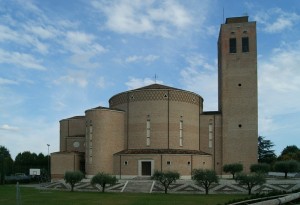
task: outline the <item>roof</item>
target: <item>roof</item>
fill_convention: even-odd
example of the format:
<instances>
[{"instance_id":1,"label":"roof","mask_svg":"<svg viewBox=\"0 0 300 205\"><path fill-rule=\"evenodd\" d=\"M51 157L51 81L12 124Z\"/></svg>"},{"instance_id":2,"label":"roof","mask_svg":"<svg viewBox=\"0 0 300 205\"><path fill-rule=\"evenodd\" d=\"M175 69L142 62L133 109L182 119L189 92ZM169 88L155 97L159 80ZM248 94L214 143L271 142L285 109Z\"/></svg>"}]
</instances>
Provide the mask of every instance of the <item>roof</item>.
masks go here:
<instances>
[{"instance_id":1,"label":"roof","mask_svg":"<svg viewBox=\"0 0 300 205\"><path fill-rule=\"evenodd\" d=\"M248 16L244 16L240 17L236 17L226 18L226 24L239 23L243 23L248 22Z\"/></svg>"},{"instance_id":2,"label":"roof","mask_svg":"<svg viewBox=\"0 0 300 205\"><path fill-rule=\"evenodd\" d=\"M92 108L85 111L86 112L92 110L109 110L116 111L120 111L124 112L124 110L111 108L101 106L97 106L99 107Z\"/></svg>"},{"instance_id":3,"label":"roof","mask_svg":"<svg viewBox=\"0 0 300 205\"><path fill-rule=\"evenodd\" d=\"M210 154L203 152L199 150L192 150L174 149L127 149L129 150L124 150L120 152L114 154L114 155L131 154L181 154L198 155L210 155Z\"/></svg>"},{"instance_id":4,"label":"roof","mask_svg":"<svg viewBox=\"0 0 300 205\"><path fill-rule=\"evenodd\" d=\"M177 90L181 90L173 87L172 87L159 84L152 84L147 86L145 86L134 90L140 90L155 89L162 89Z\"/></svg>"}]
</instances>

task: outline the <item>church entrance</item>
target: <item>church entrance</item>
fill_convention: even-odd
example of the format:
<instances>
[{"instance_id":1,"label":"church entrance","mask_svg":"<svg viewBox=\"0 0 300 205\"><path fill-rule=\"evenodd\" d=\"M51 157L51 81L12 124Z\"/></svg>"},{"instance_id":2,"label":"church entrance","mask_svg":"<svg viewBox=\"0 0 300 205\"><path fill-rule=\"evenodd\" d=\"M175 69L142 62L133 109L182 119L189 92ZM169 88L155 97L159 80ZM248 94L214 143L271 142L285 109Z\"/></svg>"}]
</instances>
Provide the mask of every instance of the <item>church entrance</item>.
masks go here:
<instances>
[{"instance_id":1,"label":"church entrance","mask_svg":"<svg viewBox=\"0 0 300 205\"><path fill-rule=\"evenodd\" d=\"M151 176L151 161L143 161L142 164L142 176Z\"/></svg>"},{"instance_id":2,"label":"church entrance","mask_svg":"<svg viewBox=\"0 0 300 205\"><path fill-rule=\"evenodd\" d=\"M152 175L154 172L154 160L148 159L150 160L138 160L138 176L143 176L147 177L152 176Z\"/></svg>"}]
</instances>

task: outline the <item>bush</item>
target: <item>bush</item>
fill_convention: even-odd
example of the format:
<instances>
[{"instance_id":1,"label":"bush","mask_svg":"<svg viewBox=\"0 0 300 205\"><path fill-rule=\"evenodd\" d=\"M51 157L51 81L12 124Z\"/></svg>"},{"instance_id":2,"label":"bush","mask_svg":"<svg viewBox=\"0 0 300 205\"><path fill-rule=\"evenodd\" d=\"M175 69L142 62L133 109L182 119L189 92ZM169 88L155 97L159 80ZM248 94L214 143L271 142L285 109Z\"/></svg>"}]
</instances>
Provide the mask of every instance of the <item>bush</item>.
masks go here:
<instances>
[{"instance_id":1,"label":"bush","mask_svg":"<svg viewBox=\"0 0 300 205\"><path fill-rule=\"evenodd\" d=\"M197 184L205 189L205 193L208 194L210 188L213 183L218 183L219 180L217 175L215 171L213 170L212 170L194 169L192 172L192 178Z\"/></svg>"},{"instance_id":2,"label":"bush","mask_svg":"<svg viewBox=\"0 0 300 205\"><path fill-rule=\"evenodd\" d=\"M94 184L99 184L102 188L102 192L106 192L105 191L106 184L115 185L117 181L117 178L114 176L112 176L108 174L101 172L103 173L99 173L92 178L91 183L91 184L96 185Z\"/></svg>"},{"instance_id":3,"label":"bush","mask_svg":"<svg viewBox=\"0 0 300 205\"><path fill-rule=\"evenodd\" d=\"M243 165L239 163L235 163L231 164L227 164L223 166L223 171L226 173L231 173L233 177L233 179L235 178L235 174L241 172L243 169Z\"/></svg>"},{"instance_id":4,"label":"bush","mask_svg":"<svg viewBox=\"0 0 300 205\"><path fill-rule=\"evenodd\" d=\"M250 166L250 168L251 172L258 173L268 173L270 170L270 165L265 163L257 163L259 164L254 164Z\"/></svg>"},{"instance_id":5,"label":"bush","mask_svg":"<svg viewBox=\"0 0 300 205\"><path fill-rule=\"evenodd\" d=\"M75 184L79 182L84 178L84 174L82 172L78 171L69 171L65 172L64 178L65 182L70 184L71 186L71 192L73 192Z\"/></svg>"},{"instance_id":6,"label":"bush","mask_svg":"<svg viewBox=\"0 0 300 205\"><path fill-rule=\"evenodd\" d=\"M300 168L299 162L298 162L294 160L290 160L288 161L279 161L274 164L274 170L278 172L282 172L285 173L285 178L287 178L287 174L290 173L299 171L299 166Z\"/></svg>"},{"instance_id":7,"label":"bush","mask_svg":"<svg viewBox=\"0 0 300 205\"><path fill-rule=\"evenodd\" d=\"M154 175L152 176L152 180L153 179L159 182L163 185L165 190L165 194L167 194L167 191L170 184L174 182L175 183L177 179L181 178L180 177L180 174L178 172L170 171L165 172L155 171Z\"/></svg>"},{"instance_id":8,"label":"bush","mask_svg":"<svg viewBox=\"0 0 300 205\"><path fill-rule=\"evenodd\" d=\"M238 174L235 180L241 185L246 185L248 190L248 194L251 195L252 188L258 185L263 185L266 181L265 177L264 175L255 173L256 174L245 175L247 174Z\"/></svg>"}]
</instances>

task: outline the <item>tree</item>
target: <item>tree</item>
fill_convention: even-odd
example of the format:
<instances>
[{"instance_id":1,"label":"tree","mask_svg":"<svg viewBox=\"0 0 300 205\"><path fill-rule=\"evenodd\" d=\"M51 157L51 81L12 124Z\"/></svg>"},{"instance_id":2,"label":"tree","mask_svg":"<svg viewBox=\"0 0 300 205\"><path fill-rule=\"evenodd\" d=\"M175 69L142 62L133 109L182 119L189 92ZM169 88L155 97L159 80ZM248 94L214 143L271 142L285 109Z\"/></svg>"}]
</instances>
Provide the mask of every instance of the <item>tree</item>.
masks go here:
<instances>
[{"instance_id":1,"label":"tree","mask_svg":"<svg viewBox=\"0 0 300 205\"><path fill-rule=\"evenodd\" d=\"M0 184L4 184L4 180L6 175L10 175L12 173L13 169L13 161L10 154L8 149L6 147L2 146L0 146Z\"/></svg>"},{"instance_id":2,"label":"tree","mask_svg":"<svg viewBox=\"0 0 300 205\"><path fill-rule=\"evenodd\" d=\"M269 172L270 170L270 165L266 163L257 163L259 164L254 164L250 166L250 170L251 172L260 173L264 174Z\"/></svg>"},{"instance_id":3,"label":"tree","mask_svg":"<svg viewBox=\"0 0 300 205\"><path fill-rule=\"evenodd\" d=\"M117 180L118 179L114 176L112 176L108 174L101 172L103 173L99 173L94 176L91 181L91 184L96 185L94 184L99 184L102 188L102 192L105 192L106 183L107 184L113 185L116 184Z\"/></svg>"},{"instance_id":4,"label":"tree","mask_svg":"<svg viewBox=\"0 0 300 205\"><path fill-rule=\"evenodd\" d=\"M239 163L235 163L231 164L227 164L223 166L223 171L226 173L231 173L233 177L233 179L235 178L235 174L241 172L243 169L243 165Z\"/></svg>"},{"instance_id":5,"label":"tree","mask_svg":"<svg viewBox=\"0 0 300 205\"><path fill-rule=\"evenodd\" d=\"M271 148L275 145L270 140L266 140L265 137L259 136L258 139L258 162L262 163L266 163L270 164L276 161L276 155L273 149Z\"/></svg>"},{"instance_id":6,"label":"tree","mask_svg":"<svg viewBox=\"0 0 300 205\"><path fill-rule=\"evenodd\" d=\"M287 178L287 174L290 173L299 171L299 163L297 161L293 160L288 160L290 161L279 161L274 164L274 170L278 172L282 172L285 173L285 178Z\"/></svg>"},{"instance_id":7,"label":"tree","mask_svg":"<svg viewBox=\"0 0 300 205\"><path fill-rule=\"evenodd\" d=\"M177 179L181 178L180 177L180 174L178 172L170 171L165 172L155 171L152 177L152 179L153 179L161 183L164 187L165 194L167 194L168 189L170 184L174 182L175 183Z\"/></svg>"},{"instance_id":8,"label":"tree","mask_svg":"<svg viewBox=\"0 0 300 205\"><path fill-rule=\"evenodd\" d=\"M284 148L281 154L278 158L278 160L282 161L283 160L295 160L300 161L300 150L296 145L292 145L290 146L286 146L288 147Z\"/></svg>"},{"instance_id":9,"label":"tree","mask_svg":"<svg viewBox=\"0 0 300 205\"><path fill-rule=\"evenodd\" d=\"M71 186L71 192L73 192L75 184L81 181L84 177L83 173L79 171L68 171L66 172L65 173L64 178L65 182L70 184Z\"/></svg>"},{"instance_id":10,"label":"tree","mask_svg":"<svg viewBox=\"0 0 300 205\"><path fill-rule=\"evenodd\" d=\"M260 185L260 186L264 184L266 181L265 176L257 173L248 175L241 173L242 174L238 174L235 180L240 184L238 185L246 185L248 190L248 194L251 195L251 190L252 192L253 187Z\"/></svg>"},{"instance_id":11,"label":"tree","mask_svg":"<svg viewBox=\"0 0 300 205\"><path fill-rule=\"evenodd\" d=\"M213 170L193 169L195 170L192 171L192 178L197 184L205 189L205 193L208 194L210 188L213 183L218 183L219 181L218 177L215 171Z\"/></svg>"}]
</instances>

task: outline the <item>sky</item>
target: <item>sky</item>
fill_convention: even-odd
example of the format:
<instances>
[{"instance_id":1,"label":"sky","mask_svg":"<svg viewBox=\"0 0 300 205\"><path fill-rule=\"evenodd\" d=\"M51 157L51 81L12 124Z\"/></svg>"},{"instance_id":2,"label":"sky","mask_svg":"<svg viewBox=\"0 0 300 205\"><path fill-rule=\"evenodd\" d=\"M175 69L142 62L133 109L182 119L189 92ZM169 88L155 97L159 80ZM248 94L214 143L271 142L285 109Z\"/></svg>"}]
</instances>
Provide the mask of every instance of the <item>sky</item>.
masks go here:
<instances>
[{"instance_id":1,"label":"sky","mask_svg":"<svg viewBox=\"0 0 300 205\"><path fill-rule=\"evenodd\" d=\"M248 15L250 21L257 21L259 134L272 141L277 155L288 145L300 145L300 0L244 0L124 0L63 0L0 0L0 145L7 148L13 158L19 153L26 151L48 154L48 143L50 153L59 151L59 120L79 115L84 115L85 110L99 106L108 106L109 98L118 93L154 83L158 83L195 92L204 97L204 111L217 111L218 107L217 97L218 93L217 77L217 40L220 26L227 17L232 17Z\"/></svg>"}]
</instances>

